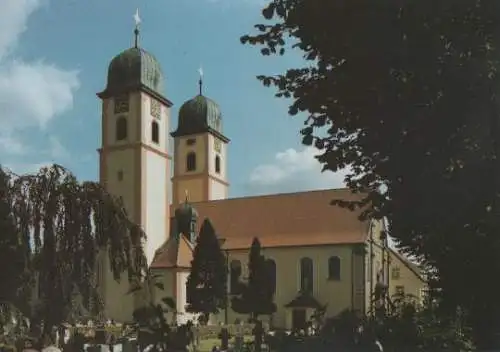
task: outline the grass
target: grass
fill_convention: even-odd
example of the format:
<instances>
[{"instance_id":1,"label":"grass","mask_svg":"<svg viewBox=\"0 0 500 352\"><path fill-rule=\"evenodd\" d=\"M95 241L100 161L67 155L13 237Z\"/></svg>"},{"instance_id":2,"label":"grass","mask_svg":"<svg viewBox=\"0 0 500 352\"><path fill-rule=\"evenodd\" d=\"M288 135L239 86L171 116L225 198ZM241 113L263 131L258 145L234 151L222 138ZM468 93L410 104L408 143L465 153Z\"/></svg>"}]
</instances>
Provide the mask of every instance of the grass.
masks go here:
<instances>
[{"instance_id":1,"label":"grass","mask_svg":"<svg viewBox=\"0 0 500 352\"><path fill-rule=\"evenodd\" d=\"M221 343L220 339L214 338L208 338L206 339L201 339L199 344L197 348L197 352L211 352L213 347L215 346L219 346L219 348ZM253 336L249 336L247 335L245 336L244 337L244 341L247 342L253 341ZM234 337L229 340L229 345L233 345L234 343Z\"/></svg>"}]
</instances>

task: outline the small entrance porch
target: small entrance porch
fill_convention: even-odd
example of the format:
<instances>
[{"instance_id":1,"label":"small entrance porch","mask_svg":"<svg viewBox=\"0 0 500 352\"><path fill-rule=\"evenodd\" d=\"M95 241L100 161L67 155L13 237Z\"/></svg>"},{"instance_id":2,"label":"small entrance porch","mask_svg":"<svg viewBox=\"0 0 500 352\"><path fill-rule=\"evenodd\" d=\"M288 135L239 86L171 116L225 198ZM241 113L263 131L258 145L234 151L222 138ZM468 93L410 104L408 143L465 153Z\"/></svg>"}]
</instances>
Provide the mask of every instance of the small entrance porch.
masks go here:
<instances>
[{"instance_id":1,"label":"small entrance porch","mask_svg":"<svg viewBox=\"0 0 500 352\"><path fill-rule=\"evenodd\" d=\"M310 321L311 321L315 311L322 308L322 306L311 294L303 293L299 293L299 295L287 304L285 305L286 311L285 321L286 329L294 331L306 330Z\"/></svg>"}]
</instances>

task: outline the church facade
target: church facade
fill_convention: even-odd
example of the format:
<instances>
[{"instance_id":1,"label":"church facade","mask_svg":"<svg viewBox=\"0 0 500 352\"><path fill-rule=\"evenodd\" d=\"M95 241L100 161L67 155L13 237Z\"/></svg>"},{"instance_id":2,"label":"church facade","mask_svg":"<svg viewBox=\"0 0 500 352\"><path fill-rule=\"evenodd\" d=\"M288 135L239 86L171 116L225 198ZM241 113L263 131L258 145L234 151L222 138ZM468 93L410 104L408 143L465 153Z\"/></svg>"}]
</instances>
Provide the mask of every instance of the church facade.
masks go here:
<instances>
[{"instance_id":1,"label":"church facade","mask_svg":"<svg viewBox=\"0 0 500 352\"><path fill-rule=\"evenodd\" d=\"M175 318L180 324L195 317L185 311L186 299L186 284L197 233L203 220L208 218L216 230L227 258L230 298L233 281L246 278L248 252L253 238L258 236L263 248L263 254L272 264L275 279L277 312L269 320L273 326L284 328L298 327L306 321L317 308L326 306L326 316L334 316L349 308L366 315L372 306L372 295L377 285L386 285L391 293L403 290L418 296L425 284L418 268L388 246L383 221L358 221L358 213L330 205L332 199L356 200L358 196L342 189L228 199L227 150L230 140L224 135L221 110L217 103L202 94L201 85L199 94L185 102L179 109L177 129L173 132L170 125L172 102L164 95L163 76L160 65L153 55L138 46L136 37L136 45L113 58L109 65L106 88L97 94L101 101L102 117L102 141L100 149L100 183L111 193L122 198L131 220L141 225L147 235L145 252L151 269L162 281L166 291L157 293L158 298L166 296L173 297L177 304ZM137 297L128 293L130 288L126 279L114 281L110 272L106 253L102 252L99 259L98 278L107 317L120 322L132 321L132 311L139 305ZM214 322L231 323L245 318L229 309L212 318ZM173 149L169 151L168 132L173 137Z\"/></svg>"}]
</instances>

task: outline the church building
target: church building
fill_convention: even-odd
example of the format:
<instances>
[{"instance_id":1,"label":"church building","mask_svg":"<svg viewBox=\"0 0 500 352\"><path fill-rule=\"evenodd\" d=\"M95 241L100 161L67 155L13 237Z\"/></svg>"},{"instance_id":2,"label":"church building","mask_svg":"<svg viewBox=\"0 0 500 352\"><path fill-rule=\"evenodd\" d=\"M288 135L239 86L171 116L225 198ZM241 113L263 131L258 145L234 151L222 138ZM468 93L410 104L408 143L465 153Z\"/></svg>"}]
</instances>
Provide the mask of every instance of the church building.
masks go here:
<instances>
[{"instance_id":1,"label":"church building","mask_svg":"<svg viewBox=\"0 0 500 352\"><path fill-rule=\"evenodd\" d=\"M177 304L175 318L180 324L194 317L186 312L186 284L197 234L204 219L209 219L216 230L227 258L230 296L235 277L245 278L248 274L247 263L249 248L254 237L258 237L274 272L276 313L269 317L269 323L279 328L301 327L319 307L326 306L326 316L334 316L347 309L367 315L372 307L372 294L380 284L388 288L390 293L405 292L419 297L425 284L419 268L388 246L384 221L374 220L358 221L359 212L330 205L332 199L355 200L361 196L352 194L346 189L337 189L235 198L229 198L229 182L227 173L229 140L224 131L221 109L217 103L203 94L200 81L199 94L183 103L179 110L177 128L172 131L170 111L173 104L165 95L163 74L159 63L153 55L139 46L137 28L135 29L135 45L114 57L109 64L106 88L97 95L102 103L102 143L100 149L100 183L111 193L122 198L131 220L140 225L147 235L145 252L151 269L164 284L165 291L157 296L171 296ZM129 285L126 279L114 281L110 272L106 252L100 258L98 277L107 317L119 322L131 321L133 311L139 303L137 297L128 293ZM229 309L213 318L213 322L230 323L246 318ZM173 149L169 149L169 133L173 140Z\"/></svg>"}]
</instances>

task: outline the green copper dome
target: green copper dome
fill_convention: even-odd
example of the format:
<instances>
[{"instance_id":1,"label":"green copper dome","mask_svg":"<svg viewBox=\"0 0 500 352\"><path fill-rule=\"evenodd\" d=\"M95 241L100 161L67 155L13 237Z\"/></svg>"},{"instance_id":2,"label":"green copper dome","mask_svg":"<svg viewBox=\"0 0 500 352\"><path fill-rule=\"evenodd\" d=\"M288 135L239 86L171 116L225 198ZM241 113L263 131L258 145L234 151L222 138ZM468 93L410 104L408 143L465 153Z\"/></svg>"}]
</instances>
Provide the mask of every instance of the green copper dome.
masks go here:
<instances>
[{"instance_id":1,"label":"green copper dome","mask_svg":"<svg viewBox=\"0 0 500 352\"><path fill-rule=\"evenodd\" d=\"M194 241L196 229L196 223L198 218L198 214L195 208L190 204L186 198L185 202L178 207L175 211L175 220L178 232L190 237L190 241Z\"/></svg>"},{"instance_id":2,"label":"green copper dome","mask_svg":"<svg viewBox=\"0 0 500 352\"><path fill-rule=\"evenodd\" d=\"M110 91L123 90L129 88L136 88L142 86L159 94L163 94L163 74L159 63L153 55L142 49L137 47L133 47L124 51L112 59L108 69L108 75L106 91Z\"/></svg>"},{"instance_id":3,"label":"green copper dome","mask_svg":"<svg viewBox=\"0 0 500 352\"><path fill-rule=\"evenodd\" d=\"M202 95L197 95L197 96L185 102L179 109L178 122L177 130L173 134L174 136L187 135L205 132L211 130L221 133L222 127L222 121L221 112L218 104L214 101Z\"/></svg>"}]
</instances>

